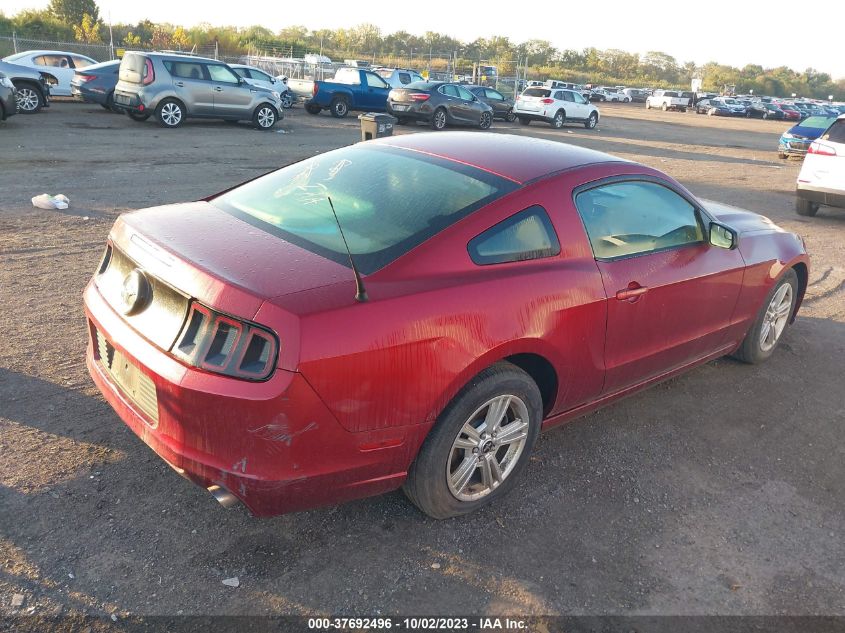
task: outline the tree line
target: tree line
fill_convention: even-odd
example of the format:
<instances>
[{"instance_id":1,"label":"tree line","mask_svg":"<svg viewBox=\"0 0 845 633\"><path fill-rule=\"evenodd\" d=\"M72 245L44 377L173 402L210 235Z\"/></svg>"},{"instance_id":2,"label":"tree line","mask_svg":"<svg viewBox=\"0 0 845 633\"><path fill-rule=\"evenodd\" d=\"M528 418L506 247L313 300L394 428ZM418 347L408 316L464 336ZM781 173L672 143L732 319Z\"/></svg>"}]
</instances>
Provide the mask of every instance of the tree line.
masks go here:
<instances>
[{"instance_id":1,"label":"tree line","mask_svg":"<svg viewBox=\"0 0 845 633\"><path fill-rule=\"evenodd\" d=\"M657 88L688 88L694 76L703 78L702 90L720 92L725 85L735 85L738 92L784 96L845 99L845 77L834 81L830 75L810 68L800 72L787 67L768 68L755 64L748 64L741 68L710 62L701 66L691 62L681 62L667 53L655 51L641 55L615 49L558 49L547 40L535 39L517 43L504 36L496 36L465 42L444 34L430 31L420 35L402 31L385 33L375 24L362 24L349 28L312 30L295 24L275 32L261 25L242 28L204 24L189 28L146 20L133 24L104 24L95 0L52 0L46 10L24 10L9 18L0 12L0 35L15 34L18 38L79 42L85 44L108 44L111 37L115 47L190 50L194 48L206 51L212 48L227 56L236 56L256 51L301 57L308 53L320 53L336 60L354 58L440 70L450 68L461 72L479 62L497 66L501 77L518 75L532 79L556 78L581 83Z\"/></svg>"}]
</instances>

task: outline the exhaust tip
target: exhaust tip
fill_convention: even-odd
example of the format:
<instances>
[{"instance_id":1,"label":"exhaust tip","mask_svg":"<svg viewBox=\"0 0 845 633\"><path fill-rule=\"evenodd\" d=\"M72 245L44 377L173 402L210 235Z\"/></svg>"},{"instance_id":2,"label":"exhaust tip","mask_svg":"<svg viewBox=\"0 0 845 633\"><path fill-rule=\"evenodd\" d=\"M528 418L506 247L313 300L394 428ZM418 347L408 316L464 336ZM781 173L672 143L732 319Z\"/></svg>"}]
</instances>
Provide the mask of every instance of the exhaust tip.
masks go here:
<instances>
[{"instance_id":1,"label":"exhaust tip","mask_svg":"<svg viewBox=\"0 0 845 633\"><path fill-rule=\"evenodd\" d=\"M218 502L221 505L226 508L230 508L238 504L239 501L235 495L218 485L213 485L206 488Z\"/></svg>"}]
</instances>

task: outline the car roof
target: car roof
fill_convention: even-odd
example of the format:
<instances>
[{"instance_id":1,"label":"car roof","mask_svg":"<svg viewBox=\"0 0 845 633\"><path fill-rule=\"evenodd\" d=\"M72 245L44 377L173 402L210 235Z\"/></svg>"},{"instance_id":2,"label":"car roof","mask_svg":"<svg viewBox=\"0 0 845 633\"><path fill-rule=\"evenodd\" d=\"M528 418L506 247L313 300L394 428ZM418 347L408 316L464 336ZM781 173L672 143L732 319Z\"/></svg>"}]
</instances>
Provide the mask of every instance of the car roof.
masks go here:
<instances>
[{"instance_id":1,"label":"car roof","mask_svg":"<svg viewBox=\"0 0 845 633\"><path fill-rule=\"evenodd\" d=\"M556 172L596 163L627 162L620 158L604 153L565 143L517 135L452 131L421 133L389 137L370 142L443 158L474 167L508 179L520 185Z\"/></svg>"},{"instance_id":2,"label":"car roof","mask_svg":"<svg viewBox=\"0 0 845 633\"><path fill-rule=\"evenodd\" d=\"M170 59L189 60L221 64L225 64L225 62L209 58L193 55L187 53L152 51L142 51L132 50L127 52L123 55L131 53L151 57L167 58Z\"/></svg>"},{"instance_id":3,"label":"car roof","mask_svg":"<svg viewBox=\"0 0 845 633\"><path fill-rule=\"evenodd\" d=\"M69 51L49 50L30 50L14 54L3 59L20 59L26 56L33 55L72 55L85 58L94 61L91 57L84 54Z\"/></svg>"}]
</instances>

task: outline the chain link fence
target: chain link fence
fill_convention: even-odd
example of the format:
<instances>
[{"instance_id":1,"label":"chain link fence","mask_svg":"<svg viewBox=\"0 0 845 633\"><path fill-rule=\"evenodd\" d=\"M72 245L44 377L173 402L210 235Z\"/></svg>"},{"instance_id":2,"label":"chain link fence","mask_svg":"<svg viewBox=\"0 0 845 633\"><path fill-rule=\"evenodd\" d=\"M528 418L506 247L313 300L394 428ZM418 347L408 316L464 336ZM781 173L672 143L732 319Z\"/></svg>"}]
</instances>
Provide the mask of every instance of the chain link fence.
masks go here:
<instances>
[{"instance_id":1,"label":"chain link fence","mask_svg":"<svg viewBox=\"0 0 845 633\"><path fill-rule=\"evenodd\" d=\"M436 52L380 55L355 51L342 53L342 60L332 60L322 54L289 48L252 49L245 53L219 50L216 43L179 51L232 63L242 63L256 66L274 76L282 75L297 79L330 80L338 69L350 65L410 68L435 81L476 82L496 89L510 98L525 85L526 71L514 60L499 62L484 60L474 63L458 58L454 52ZM102 43L94 44L20 38L13 35L0 36L0 58L31 50L53 50L84 55L99 62L118 59L128 47ZM148 47L134 46L130 50L155 50Z\"/></svg>"}]
</instances>

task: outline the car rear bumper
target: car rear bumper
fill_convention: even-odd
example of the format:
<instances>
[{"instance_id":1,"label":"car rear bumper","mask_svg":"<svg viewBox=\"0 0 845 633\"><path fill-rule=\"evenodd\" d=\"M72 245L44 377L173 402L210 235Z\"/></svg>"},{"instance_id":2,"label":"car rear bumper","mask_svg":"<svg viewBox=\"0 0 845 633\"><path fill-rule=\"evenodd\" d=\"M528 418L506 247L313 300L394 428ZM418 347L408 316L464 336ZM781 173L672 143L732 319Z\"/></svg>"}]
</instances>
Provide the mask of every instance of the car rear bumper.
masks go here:
<instances>
[{"instance_id":1,"label":"car rear bumper","mask_svg":"<svg viewBox=\"0 0 845 633\"><path fill-rule=\"evenodd\" d=\"M419 120L426 121L430 120L434 110L429 101L405 103L405 102L399 103L387 101L387 112L397 118Z\"/></svg>"},{"instance_id":2,"label":"car rear bumper","mask_svg":"<svg viewBox=\"0 0 845 633\"><path fill-rule=\"evenodd\" d=\"M10 116L17 114L17 103L15 90L11 89L7 89L3 88L3 95L0 101L2 101L2 111L0 111L0 119L4 120Z\"/></svg>"},{"instance_id":3,"label":"car rear bumper","mask_svg":"<svg viewBox=\"0 0 845 633\"><path fill-rule=\"evenodd\" d=\"M300 373L279 370L265 383L252 383L213 374L188 367L142 338L108 305L93 283L86 288L84 299L90 332L85 363L94 381L109 404L132 431L179 473L205 489L216 485L234 495L256 516L267 516L316 507L387 492L400 487L427 426L397 427L371 432L351 433L342 427ZM123 380L117 376L127 364L144 380ZM107 342L111 361L101 358ZM124 386L145 383L143 390Z\"/></svg>"},{"instance_id":4,"label":"car rear bumper","mask_svg":"<svg viewBox=\"0 0 845 633\"><path fill-rule=\"evenodd\" d=\"M71 94L76 100L89 103L106 104L107 100L107 95L103 88L96 89L91 89L71 83Z\"/></svg>"},{"instance_id":5,"label":"car rear bumper","mask_svg":"<svg viewBox=\"0 0 845 633\"><path fill-rule=\"evenodd\" d=\"M796 190L796 194L799 198L820 204L843 208L845 208L845 193L841 190L836 190L799 183Z\"/></svg>"}]
</instances>

